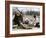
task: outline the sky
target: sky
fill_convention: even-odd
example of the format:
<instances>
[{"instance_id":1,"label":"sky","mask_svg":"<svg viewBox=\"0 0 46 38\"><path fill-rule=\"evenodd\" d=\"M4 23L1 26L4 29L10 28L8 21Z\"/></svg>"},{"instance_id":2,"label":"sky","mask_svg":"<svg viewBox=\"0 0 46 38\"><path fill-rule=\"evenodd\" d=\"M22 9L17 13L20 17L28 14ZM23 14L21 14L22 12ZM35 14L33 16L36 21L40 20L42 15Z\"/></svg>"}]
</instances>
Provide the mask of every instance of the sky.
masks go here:
<instances>
[{"instance_id":1,"label":"sky","mask_svg":"<svg viewBox=\"0 0 46 38\"><path fill-rule=\"evenodd\" d=\"M28 11L26 10L31 11L40 11L40 9L38 8L25 8L19 7L18 9L21 11Z\"/></svg>"}]
</instances>

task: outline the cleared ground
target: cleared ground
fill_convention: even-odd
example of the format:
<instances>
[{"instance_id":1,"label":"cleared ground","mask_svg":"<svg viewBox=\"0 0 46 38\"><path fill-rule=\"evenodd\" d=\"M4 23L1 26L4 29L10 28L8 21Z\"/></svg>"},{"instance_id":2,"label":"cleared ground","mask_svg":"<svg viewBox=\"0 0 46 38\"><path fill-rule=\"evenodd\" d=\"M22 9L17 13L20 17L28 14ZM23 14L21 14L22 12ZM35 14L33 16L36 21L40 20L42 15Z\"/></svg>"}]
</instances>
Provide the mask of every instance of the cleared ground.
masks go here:
<instances>
[{"instance_id":1,"label":"cleared ground","mask_svg":"<svg viewBox=\"0 0 46 38\"><path fill-rule=\"evenodd\" d=\"M23 24L19 26L18 25L13 25L14 29L32 29L34 27L34 18L33 15L23 15L23 21L25 21L26 18L28 18L29 19L29 22L30 24L27 25L27 24ZM40 22L40 17L38 17ZM31 23L32 22L32 23Z\"/></svg>"}]
</instances>

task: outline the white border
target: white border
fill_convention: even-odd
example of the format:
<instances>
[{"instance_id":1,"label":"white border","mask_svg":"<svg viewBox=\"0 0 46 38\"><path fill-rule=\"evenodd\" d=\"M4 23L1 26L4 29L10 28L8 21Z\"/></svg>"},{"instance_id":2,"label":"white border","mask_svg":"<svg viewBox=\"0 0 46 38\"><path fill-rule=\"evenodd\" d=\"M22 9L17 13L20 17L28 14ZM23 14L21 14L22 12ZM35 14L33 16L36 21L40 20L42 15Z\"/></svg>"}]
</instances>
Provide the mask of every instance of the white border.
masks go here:
<instances>
[{"instance_id":1,"label":"white border","mask_svg":"<svg viewBox=\"0 0 46 38\"><path fill-rule=\"evenodd\" d=\"M30 5L20 5L14 4L10 4L10 34L17 34L28 33L35 33L42 32L42 14L43 16L42 11L42 6ZM12 16L11 18L12 14L12 7L29 7L40 8L40 28L39 29L35 28L34 30L34 28L30 30L19 30L21 29L13 31L12 30Z\"/></svg>"}]
</instances>

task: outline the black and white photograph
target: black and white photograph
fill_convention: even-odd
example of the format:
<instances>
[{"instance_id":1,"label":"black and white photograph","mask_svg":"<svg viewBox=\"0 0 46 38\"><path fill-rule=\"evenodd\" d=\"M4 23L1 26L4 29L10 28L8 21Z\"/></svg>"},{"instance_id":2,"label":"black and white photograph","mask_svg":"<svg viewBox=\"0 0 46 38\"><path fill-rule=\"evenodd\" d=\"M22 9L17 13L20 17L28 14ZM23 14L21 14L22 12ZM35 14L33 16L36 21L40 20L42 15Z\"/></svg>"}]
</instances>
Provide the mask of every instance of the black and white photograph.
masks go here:
<instances>
[{"instance_id":1,"label":"black and white photograph","mask_svg":"<svg viewBox=\"0 0 46 38\"><path fill-rule=\"evenodd\" d=\"M29 36L40 35L44 35L45 33L45 15L44 8L45 10L44 3L40 3L32 2L23 2L19 1L21 2L17 1L6 1L6 6L5 4L6 12L5 10L6 14L5 12L6 19L5 17L6 21L5 24L6 22L5 29L6 27L5 32L6 32L5 35L7 37L12 37L25 36Z\"/></svg>"},{"instance_id":2,"label":"black and white photograph","mask_svg":"<svg viewBox=\"0 0 46 38\"><path fill-rule=\"evenodd\" d=\"M24 33L27 32L27 29L29 33L30 32L32 33L33 31L33 33L38 32L42 32L42 18L41 20L42 16L42 6L38 6L30 5L18 5L16 4L12 5L11 3L10 8L10 25L11 23L10 28L11 26L10 30L11 32L11 30L14 31L19 32L20 30L20 34L22 29L22 32L25 31ZM35 30L36 31L34 31L34 30ZM14 33L15 32L13 32L13 33ZM30 30L30 31L29 31L29 30Z\"/></svg>"},{"instance_id":3,"label":"black and white photograph","mask_svg":"<svg viewBox=\"0 0 46 38\"><path fill-rule=\"evenodd\" d=\"M25 7L13 7L12 12L13 10L12 17L13 18L12 21L13 25L12 26L13 29L32 29L33 27L36 28L34 27L40 28L40 9L39 8L35 8Z\"/></svg>"},{"instance_id":4,"label":"black and white photograph","mask_svg":"<svg viewBox=\"0 0 46 38\"><path fill-rule=\"evenodd\" d=\"M36 32L42 32L42 6L29 5L21 5L15 4L11 4L10 7L10 33L13 34L11 33L15 34L16 32L16 34L21 33L25 33L26 31L26 34L28 30L28 33L36 33L34 32L38 33Z\"/></svg>"}]
</instances>

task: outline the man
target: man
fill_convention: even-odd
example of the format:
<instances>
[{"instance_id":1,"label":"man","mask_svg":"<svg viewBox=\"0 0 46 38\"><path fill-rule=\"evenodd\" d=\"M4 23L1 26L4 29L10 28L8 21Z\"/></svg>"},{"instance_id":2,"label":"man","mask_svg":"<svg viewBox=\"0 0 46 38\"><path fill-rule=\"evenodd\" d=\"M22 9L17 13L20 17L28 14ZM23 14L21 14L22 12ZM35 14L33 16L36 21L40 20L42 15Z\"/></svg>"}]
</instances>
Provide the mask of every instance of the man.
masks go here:
<instances>
[{"instance_id":1,"label":"man","mask_svg":"<svg viewBox=\"0 0 46 38\"><path fill-rule=\"evenodd\" d=\"M15 13L15 16L13 20L15 26L17 23L19 27L20 26L20 22L24 21L23 20L22 14L20 13Z\"/></svg>"},{"instance_id":2,"label":"man","mask_svg":"<svg viewBox=\"0 0 46 38\"><path fill-rule=\"evenodd\" d=\"M37 16L35 14L34 16L34 26L36 27L40 27L39 22L39 20Z\"/></svg>"}]
</instances>

